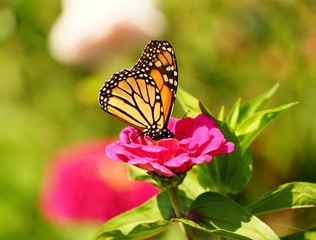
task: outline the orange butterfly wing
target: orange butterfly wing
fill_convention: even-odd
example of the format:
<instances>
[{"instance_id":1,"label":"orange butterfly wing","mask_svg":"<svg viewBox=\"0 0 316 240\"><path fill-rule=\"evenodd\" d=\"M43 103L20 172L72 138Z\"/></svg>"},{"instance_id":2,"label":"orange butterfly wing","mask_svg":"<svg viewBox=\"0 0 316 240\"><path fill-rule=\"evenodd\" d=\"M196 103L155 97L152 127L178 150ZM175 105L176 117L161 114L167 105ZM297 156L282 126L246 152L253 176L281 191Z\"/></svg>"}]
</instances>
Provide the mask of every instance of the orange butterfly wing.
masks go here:
<instances>
[{"instance_id":1,"label":"orange butterfly wing","mask_svg":"<svg viewBox=\"0 0 316 240\"><path fill-rule=\"evenodd\" d=\"M173 49L170 43L166 41L161 41L153 40L146 46L141 57L133 68L132 70L139 70L144 72L148 74L153 78L162 97L162 103L164 111L164 115L163 115L165 124L167 124L171 115L174 105L176 94L177 87L178 83L178 77L177 64L175 54Z\"/></svg>"},{"instance_id":2,"label":"orange butterfly wing","mask_svg":"<svg viewBox=\"0 0 316 240\"><path fill-rule=\"evenodd\" d=\"M158 139L168 137L173 137L173 134L166 128L173 109L176 93L178 77L176 60L173 48L167 41L162 41L152 40L145 48L139 60L131 70L124 70L113 75L103 86L100 91L99 98L99 102L102 109L126 123L143 132L144 135L149 135L154 139Z\"/></svg>"}]
</instances>

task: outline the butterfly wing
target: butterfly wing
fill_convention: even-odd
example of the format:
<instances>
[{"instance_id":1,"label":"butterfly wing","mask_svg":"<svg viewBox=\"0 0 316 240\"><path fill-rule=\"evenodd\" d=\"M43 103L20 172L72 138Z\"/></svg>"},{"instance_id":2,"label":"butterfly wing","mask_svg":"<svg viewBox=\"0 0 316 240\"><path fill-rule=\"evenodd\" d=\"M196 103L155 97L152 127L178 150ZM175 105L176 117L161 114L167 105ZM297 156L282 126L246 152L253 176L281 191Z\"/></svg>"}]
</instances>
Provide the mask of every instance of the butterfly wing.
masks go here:
<instances>
[{"instance_id":1,"label":"butterfly wing","mask_svg":"<svg viewBox=\"0 0 316 240\"><path fill-rule=\"evenodd\" d=\"M163 41L153 40L146 46L143 52L141 57L133 68L132 70L139 70L146 73L151 76L154 80L159 90L162 100L164 128L167 125L174 107L175 100L178 82L178 77L177 64L175 55L172 45L167 41Z\"/></svg>"},{"instance_id":2,"label":"butterfly wing","mask_svg":"<svg viewBox=\"0 0 316 240\"><path fill-rule=\"evenodd\" d=\"M118 118L122 121L138 129L143 132L148 126L157 125L158 129L163 127L162 108L162 104L159 91L153 79L145 73L138 71L123 70L122 72L114 74L110 80L104 84L100 92L99 101L102 109L107 112Z\"/></svg>"},{"instance_id":3,"label":"butterfly wing","mask_svg":"<svg viewBox=\"0 0 316 240\"><path fill-rule=\"evenodd\" d=\"M167 130L167 125L172 112L176 95L177 83L177 66L174 51L171 45L166 41L160 41L152 40L145 48L140 58L134 67L130 70L124 70L113 75L104 85L100 91L99 98L99 102L102 109L128 124L143 132L155 130ZM167 136L166 134L161 136Z\"/></svg>"}]
</instances>

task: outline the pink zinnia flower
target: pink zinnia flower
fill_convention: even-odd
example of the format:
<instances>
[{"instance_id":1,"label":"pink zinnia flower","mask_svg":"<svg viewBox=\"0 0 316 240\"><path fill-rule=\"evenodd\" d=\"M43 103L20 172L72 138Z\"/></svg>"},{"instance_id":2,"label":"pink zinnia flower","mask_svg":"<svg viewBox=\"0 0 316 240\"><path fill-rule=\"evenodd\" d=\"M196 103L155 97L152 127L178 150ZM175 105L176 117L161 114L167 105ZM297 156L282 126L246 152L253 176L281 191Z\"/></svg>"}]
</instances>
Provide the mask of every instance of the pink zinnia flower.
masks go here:
<instances>
[{"instance_id":1,"label":"pink zinnia flower","mask_svg":"<svg viewBox=\"0 0 316 240\"><path fill-rule=\"evenodd\" d=\"M40 195L40 204L42 213L51 221L58 224L70 223L74 223L82 221L95 222L103 222L117 215L141 204L160 191L147 182L135 181L128 180L128 168L111 160L104 155L104 147L113 141L107 140L89 140L70 147L59 153L49 162Z\"/></svg>"},{"instance_id":2,"label":"pink zinnia flower","mask_svg":"<svg viewBox=\"0 0 316 240\"><path fill-rule=\"evenodd\" d=\"M107 156L113 159L133 165L146 170L151 173L164 177L174 177L189 170L195 165L211 161L213 156L228 153L234 151L234 144L231 142L227 142L221 131L217 127L215 121L205 115L201 114L194 119L189 117L179 120L171 118L168 127L170 131L175 133L175 138L170 138L154 141L148 136L142 137L137 129L128 127L123 130L120 135L120 140L113 143L107 146L106 151Z\"/></svg>"}]
</instances>

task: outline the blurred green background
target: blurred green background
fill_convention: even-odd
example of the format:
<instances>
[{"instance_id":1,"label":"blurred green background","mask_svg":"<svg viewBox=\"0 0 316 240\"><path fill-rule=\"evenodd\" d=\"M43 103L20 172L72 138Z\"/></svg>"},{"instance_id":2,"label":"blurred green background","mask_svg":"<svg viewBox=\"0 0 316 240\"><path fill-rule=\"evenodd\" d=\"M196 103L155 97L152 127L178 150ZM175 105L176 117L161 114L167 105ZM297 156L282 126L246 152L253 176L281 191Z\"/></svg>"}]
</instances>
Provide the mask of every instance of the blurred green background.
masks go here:
<instances>
[{"instance_id":1,"label":"blurred green background","mask_svg":"<svg viewBox=\"0 0 316 240\"><path fill-rule=\"evenodd\" d=\"M170 41L176 52L178 62L180 86L205 102L216 115L223 103L228 110L239 96L246 101L269 89L277 82L281 82L281 87L272 101L270 107L296 101L301 102L280 117L263 132L253 145L254 163L253 177L240 199L246 203L267 190L286 182L299 180L303 181L316 182L316 30L316 0L240 1L221 1L199 0L183 2L179 0L164 0L159 2L158 7L167 17L167 32L159 38ZM61 11L61 3L57 1L24 0L1 0L0 5L0 239L89 239L90 235L97 230L98 226L75 226L71 228L60 228L49 224L38 212L38 194L45 165L51 156L61 148L84 139L116 136L124 125L100 110L97 101L98 92L103 83L115 72L121 69L130 67L135 63L143 49L138 47L131 53L127 54L123 52L108 57L102 65L94 68L76 67L59 63L50 56L47 45L49 30ZM174 116L181 118L184 114L177 102Z\"/></svg>"}]
</instances>

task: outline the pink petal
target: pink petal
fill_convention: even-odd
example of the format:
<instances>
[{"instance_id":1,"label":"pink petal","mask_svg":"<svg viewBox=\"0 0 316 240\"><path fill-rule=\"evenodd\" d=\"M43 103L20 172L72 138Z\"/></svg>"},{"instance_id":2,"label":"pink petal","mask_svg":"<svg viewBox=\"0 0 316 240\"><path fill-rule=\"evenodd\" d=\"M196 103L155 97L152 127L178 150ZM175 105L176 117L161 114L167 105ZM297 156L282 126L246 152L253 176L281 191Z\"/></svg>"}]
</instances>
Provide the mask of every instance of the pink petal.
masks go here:
<instances>
[{"instance_id":1,"label":"pink petal","mask_svg":"<svg viewBox=\"0 0 316 240\"><path fill-rule=\"evenodd\" d=\"M123 146L126 151L131 157L145 157L147 156L146 151L145 153L142 149L144 146L140 144L131 143L129 144L123 144Z\"/></svg>"},{"instance_id":2,"label":"pink petal","mask_svg":"<svg viewBox=\"0 0 316 240\"><path fill-rule=\"evenodd\" d=\"M137 158L129 160L127 163L133 165L145 164L155 161L154 159L149 157L144 157L146 158Z\"/></svg>"},{"instance_id":3,"label":"pink petal","mask_svg":"<svg viewBox=\"0 0 316 240\"><path fill-rule=\"evenodd\" d=\"M150 145L155 145L155 141L148 136L145 136L140 139L143 139L143 144Z\"/></svg>"},{"instance_id":4,"label":"pink petal","mask_svg":"<svg viewBox=\"0 0 316 240\"><path fill-rule=\"evenodd\" d=\"M181 140L185 138L190 138L192 135L195 129L195 124L194 119L187 117L185 117L177 122L176 126L174 126L174 132L176 136L176 139Z\"/></svg>"},{"instance_id":5,"label":"pink petal","mask_svg":"<svg viewBox=\"0 0 316 240\"><path fill-rule=\"evenodd\" d=\"M208 155L201 155L203 156L199 156L196 158L192 158L192 162L195 164L202 164L204 162L210 162L212 160L212 156Z\"/></svg>"},{"instance_id":6,"label":"pink petal","mask_svg":"<svg viewBox=\"0 0 316 240\"><path fill-rule=\"evenodd\" d=\"M225 138L221 131L219 131L221 130L217 128L213 128L209 130L209 134L215 137L217 137L225 139Z\"/></svg>"},{"instance_id":7,"label":"pink petal","mask_svg":"<svg viewBox=\"0 0 316 240\"><path fill-rule=\"evenodd\" d=\"M168 124L168 128L171 132L175 132L176 127L178 123L180 120L179 120L175 118L171 117Z\"/></svg>"},{"instance_id":8,"label":"pink petal","mask_svg":"<svg viewBox=\"0 0 316 240\"><path fill-rule=\"evenodd\" d=\"M165 148L172 152L176 151L176 150L179 146L179 141L175 139L169 138L167 139L163 139L159 141L157 145Z\"/></svg>"},{"instance_id":9,"label":"pink petal","mask_svg":"<svg viewBox=\"0 0 316 240\"><path fill-rule=\"evenodd\" d=\"M133 144L150 145L154 145L154 141L149 137L147 136L143 137L143 133L134 128L130 127L127 127L123 129L120 134L120 139L121 143L128 144Z\"/></svg>"},{"instance_id":10,"label":"pink petal","mask_svg":"<svg viewBox=\"0 0 316 240\"><path fill-rule=\"evenodd\" d=\"M164 165L170 169L172 169L173 172L177 173L181 173L189 171L192 167L194 165L191 160L192 158L190 157L186 154L182 154L182 155L175 158L167 162L167 163Z\"/></svg>"},{"instance_id":11,"label":"pink petal","mask_svg":"<svg viewBox=\"0 0 316 240\"><path fill-rule=\"evenodd\" d=\"M128 164L130 164L139 168L146 170L153 173L154 169L151 164L153 162L155 162L155 160L151 158L135 158L137 159L132 159L128 161Z\"/></svg>"},{"instance_id":12,"label":"pink petal","mask_svg":"<svg viewBox=\"0 0 316 240\"><path fill-rule=\"evenodd\" d=\"M192 137L192 141L189 146L190 149L196 149L200 147L209 139L208 128L206 126L202 126L202 127L197 128L194 133Z\"/></svg>"},{"instance_id":13,"label":"pink petal","mask_svg":"<svg viewBox=\"0 0 316 240\"><path fill-rule=\"evenodd\" d=\"M142 150L144 153L144 155L155 159L158 163L162 164L166 161L171 157L171 153L170 152L167 148L160 146L146 146L142 148Z\"/></svg>"},{"instance_id":14,"label":"pink petal","mask_svg":"<svg viewBox=\"0 0 316 240\"><path fill-rule=\"evenodd\" d=\"M114 142L106 147L105 151L107 156L110 158L118 161L127 162L128 160L127 154L122 147L117 144L120 142Z\"/></svg>"},{"instance_id":15,"label":"pink petal","mask_svg":"<svg viewBox=\"0 0 316 240\"><path fill-rule=\"evenodd\" d=\"M149 154L153 154L160 153L160 152L168 150L169 149L164 148L166 147L158 146L144 146L140 149L143 151L147 152Z\"/></svg>"},{"instance_id":16,"label":"pink petal","mask_svg":"<svg viewBox=\"0 0 316 240\"><path fill-rule=\"evenodd\" d=\"M217 128L216 123L213 119L203 114L198 115L195 119L195 122L197 126L202 125L206 125L209 129L216 128Z\"/></svg>"},{"instance_id":17,"label":"pink petal","mask_svg":"<svg viewBox=\"0 0 316 240\"><path fill-rule=\"evenodd\" d=\"M234 149L235 145L231 142L227 142L224 146L223 149L224 153L230 153L234 151Z\"/></svg>"},{"instance_id":18,"label":"pink petal","mask_svg":"<svg viewBox=\"0 0 316 240\"><path fill-rule=\"evenodd\" d=\"M130 127L127 127L123 129L120 134L120 141L123 143L129 143L131 141L130 136L133 134L134 130L134 129Z\"/></svg>"},{"instance_id":19,"label":"pink petal","mask_svg":"<svg viewBox=\"0 0 316 240\"><path fill-rule=\"evenodd\" d=\"M172 172L172 171L165 167L157 163L154 162L150 163L153 168L154 168L156 173L161 176L168 177L172 177L176 176L176 174Z\"/></svg>"},{"instance_id":20,"label":"pink petal","mask_svg":"<svg viewBox=\"0 0 316 240\"><path fill-rule=\"evenodd\" d=\"M159 155L159 161L162 165L164 163L173 157L175 153L179 147L179 142L178 140L169 138L170 139L163 139L159 141L157 145L167 150L165 151L161 151Z\"/></svg>"},{"instance_id":21,"label":"pink petal","mask_svg":"<svg viewBox=\"0 0 316 240\"><path fill-rule=\"evenodd\" d=\"M225 139L219 138L215 138L211 140L205 147L202 151L201 153L204 155L205 154L207 154L217 150L220 149L225 142Z\"/></svg>"},{"instance_id":22,"label":"pink petal","mask_svg":"<svg viewBox=\"0 0 316 240\"><path fill-rule=\"evenodd\" d=\"M223 145L221 147L218 151L218 154L224 154L229 153L234 151L234 144L230 142L228 142Z\"/></svg>"},{"instance_id":23,"label":"pink petal","mask_svg":"<svg viewBox=\"0 0 316 240\"><path fill-rule=\"evenodd\" d=\"M181 166L187 162L190 161L190 157L186 156L179 156L165 163L164 165L171 168L176 168Z\"/></svg>"}]
</instances>

